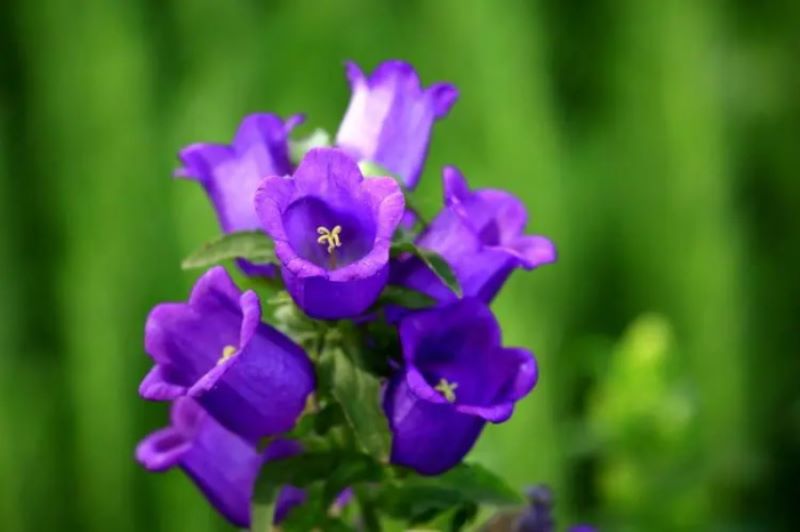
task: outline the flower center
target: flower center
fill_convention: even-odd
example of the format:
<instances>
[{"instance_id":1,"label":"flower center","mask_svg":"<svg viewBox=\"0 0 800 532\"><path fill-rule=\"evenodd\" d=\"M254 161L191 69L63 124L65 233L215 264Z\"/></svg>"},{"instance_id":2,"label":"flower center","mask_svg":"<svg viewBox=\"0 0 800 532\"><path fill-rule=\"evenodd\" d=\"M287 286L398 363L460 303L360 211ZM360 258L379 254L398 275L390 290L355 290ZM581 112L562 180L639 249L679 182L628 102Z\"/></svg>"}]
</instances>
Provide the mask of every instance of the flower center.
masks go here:
<instances>
[{"instance_id":1,"label":"flower center","mask_svg":"<svg viewBox=\"0 0 800 532\"><path fill-rule=\"evenodd\" d=\"M342 229L340 225L335 225L332 230L330 230L324 226L317 227L317 233L320 235L316 242L322 245L327 245L327 252L332 255L335 248L341 247L341 241L339 236Z\"/></svg>"},{"instance_id":2,"label":"flower center","mask_svg":"<svg viewBox=\"0 0 800 532\"><path fill-rule=\"evenodd\" d=\"M222 349L222 354L220 358L217 362L217 366L223 363L227 360L234 356L237 350L236 346L231 345L227 345Z\"/></svg>"},{"instance_id":3,"label":"flower center","mask_svg":"<svg viewBox=\"0 0 800 532\"><path fill-rule=\"evenodd\" d=\"M454 382L450 383L445 378L441 378L438 384L434 388L435 390L440 392L443 397L450 403L454 403L456 400L456 396L455 391L458 387L458 383Z\"/></svg>"}]
</instances>

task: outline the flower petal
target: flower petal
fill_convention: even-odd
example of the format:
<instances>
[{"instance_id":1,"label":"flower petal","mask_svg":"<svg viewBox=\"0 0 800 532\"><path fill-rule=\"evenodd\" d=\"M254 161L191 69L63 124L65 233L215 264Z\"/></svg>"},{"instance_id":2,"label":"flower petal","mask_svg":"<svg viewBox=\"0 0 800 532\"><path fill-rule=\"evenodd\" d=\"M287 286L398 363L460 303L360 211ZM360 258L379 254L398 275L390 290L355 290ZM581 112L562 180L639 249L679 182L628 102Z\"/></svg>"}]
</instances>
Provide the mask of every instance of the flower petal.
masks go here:
<instances>
[{"instance_id":1,"label":"flower petal","mask_svg":"<svg viewBox=\"0 0 800 532\"><path fill-rule=\"evenodd\" d=\"M351 100L336 137L337 144L359 160L366 160L379 164L401 178L407 187L412 188L416 185L425 159L432 127L435 120L444 117L458 98L458 90L448 83L437 83L426 89L422 88L417 74L410 64L394 60L385 62L378 66L368 79L354 63L347 63L346 71L352 92Z\"/></svg>"},{"instance_id":2,"label":"flower petal","mask_svg":"<svg viewBox=\"0 0 800 532\"><path fill-rule=\"evenodd\" d=\"M178 395L185 394L194 398L225 427L252 441L264 436L280 433L290 429L304 408L306 399L315 386L314 370L304 351L287 337L272 327L261 322L261 310L257 295L251 291L241 294L223 267L214 267L198 280L187 303L170 303L157 306L151 314L146 327L146 348L157 364L156 369L150 372L141 387L142 394L153 399L172 399Z\"/></svg>"},{"instance_id":3,"label":"flower petal","mask_svg":"<svg viewBox=\"0 0 800 532\"><path fill-rule=\"evenodd\" d=\"M270 114L254 114L244 118L231 146L212 144L193 144L181 151L179 156L184 166L175 175L196 180L203 186L217 213L221 227L225 232L258 229L261 225L253 207L253 200L256 189L262 178L271 175L284 175L292 172L288 152L288 135L299 119L296 115L284 123L278 116Z\"/></svg>"},{"instance_id":4,"label":"flower petal","mask_svg":"<svg viewBox=\"0 0 800 532\"><path fill-rule=\"evenodd\" d=\"M150 370L141 383L139 387L139 392L142 397L149 400L160 401L170 401L186 394L187 388L182 386L171 383L163 374L164 370L161 366L156 365Z\"/></svg>"},{"instance_id":5,"label":"flower petal","mask_svg":"<svg viewBox=\"0 0 800 532\"><path fill-rule=\"evenodd\" d=\"M399 186L393 179L380 177L365 179L352 159L340 149L316 148L308 152L292 178L285 180L274 177L264 180L256 195L256 208L265 229L275 240L275 253L282 265L281 272L288 291L297 304L310 316L320 319L338 319L360 315L377 299L388 278L390 240L403 215L405 201Z\"/></svg>"},{"instance_id":6,"label":"flower petal","mask_svg":"<svg viewBox=\"0 0 800 532\"><path fill-rule=\"evenodd\" d=\"M191 447L191 442L187 441L181 433L172 427L168 427L154 432L141 441L136 448L136 458L147 470L160 472L164 471L178 464L180 460Z\"/></svg>"},{"instance_id":7,"label":"flower petal","mask_svg":"<svg viewBox=\"0 0 800 532\"><path fill-rule=\"evenodd\" d=\"M473 446L484 426L484 420L478 417L459 413L448 405L435 404L420 399L409 389L405 379L394 377L387 388L384 399L384 407L393 435L391 458L392 463L412 468L422 474L429 475L439 474L457 465Z\"/></svg>"}]
</instances>

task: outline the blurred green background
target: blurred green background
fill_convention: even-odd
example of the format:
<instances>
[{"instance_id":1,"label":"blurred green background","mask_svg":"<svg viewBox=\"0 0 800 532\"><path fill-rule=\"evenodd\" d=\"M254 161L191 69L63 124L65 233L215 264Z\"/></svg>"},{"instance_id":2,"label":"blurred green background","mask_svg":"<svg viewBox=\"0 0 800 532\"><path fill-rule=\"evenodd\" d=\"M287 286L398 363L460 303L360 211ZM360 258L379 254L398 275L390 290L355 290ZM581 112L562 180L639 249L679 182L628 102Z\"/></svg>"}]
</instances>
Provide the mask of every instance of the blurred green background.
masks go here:
<instances>
[{"instance_id":1,"label":"blurred green background","mask_svg":"<svg viewBox=\"0 0 800 532\"><path fill-rule=\"evenodd\" d=\"M439 169L446 163L457 164L475 185L507 188L524 198L532 214L532 229L555 238L561 262L529 274L517 273L495 304L508 342L534 348L541 363L541 382L510 422L489 428L472 455L520 486L546 481L556 489L561 522L592 521L605 530L796 530L800 442L800 359L798 353L800 214L800 3L795 1L701 0L375 1L47 0L6 0L0 10L0 529L4 531L207 531L228 529L181 474L147 475L132 460L135 441L165 421L165 407L140 401L135 390L149 363L142 349L143 321L150 307L163 300L184 298L196 272L180 272L179 259L218 232L212 211L197 185L171 180L178 148L193 141L229 141L242 115L256 111L307 112L306 133L319 125L334 133L349 98L342 61L353 58L368 71L385 58L413 61L426 83L444 79L458 84L462 96L448 118L437 125L421 190L425 208L432 213L440 203Z\"/></svg>"}]
</instances>

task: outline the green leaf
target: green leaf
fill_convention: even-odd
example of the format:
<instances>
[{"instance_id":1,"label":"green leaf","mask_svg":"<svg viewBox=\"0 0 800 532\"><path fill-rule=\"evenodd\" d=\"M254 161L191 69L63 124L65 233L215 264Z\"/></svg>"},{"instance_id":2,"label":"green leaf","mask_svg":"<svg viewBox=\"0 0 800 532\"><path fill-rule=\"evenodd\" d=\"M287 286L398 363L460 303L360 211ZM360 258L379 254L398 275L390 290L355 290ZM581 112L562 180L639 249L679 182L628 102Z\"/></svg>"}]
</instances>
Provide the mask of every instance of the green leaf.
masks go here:
<instances>
[{"instance_id":1,"label":"green leaf","mask_svg":"<svg viewBox=\"0 0 800 532\"><path fill-rule=\"evenodd\" d=\"M383 487L378 499L378 503L382 510L388 514L399 518L408 519L411 523L427 522L445 512L462 508L468 508L475 504L506 505L515 505L524 502L520 494L507 485L504 480L488 470L476 464L462 464L437 477L423 477L415 474Z\"/></svg>"},{"instance_id":2,"label":"green leaf","mask_svg":"<svg viewBox=\"0 0 800 532\"><path fill-rule=\"evenodd\" d=\"M384 289L379 299L379 305L392 304L398 305L412 310L428 308L437 304L436 300L421 292L398 286L387 285Z\"/></svg>"},{"instance_id":3,"label":"green leaf","mask_svg":"<svg viewBox=\"0 0 800 532\"><path fill-rule=\"evenodd\" d=\"M324 479L338 464L341 460L346 459L342 452L336 451L323 451L319 452L305 453L278 460L273 460L265 463L260 471L255 494L257 500L270 501L274 500L274 493L280 485L291 484L299 487L303 487L317 480Z\"/></svg>"},{"instance_id":4,"label":"green leaf","mask_svg":"<svg viewBox=\"0 0 800 532\"><path fill-rule=\"evenodd\" d=\"M254 498L260 502L273 502L276 489L285 484L289 484L299 487L304 487L316 481L341 478L342 487L335 490L334 496L350 483L370 479L376 480L380 475L380 469L378 465L371 457L359 452L337 449L303 453L282 459L268 461L262 467L256 485Z\"/></svg>"},{"instance_id":5,"label":"green leaf","mask_svg":"<svg viewBox=\"0 0 800 532\"><path fill-rule=\"evenodd\" d=\"M469 502L454 507L444 512L442 512L432 519L425 522L425 528L429 528L436 530L450 532L458 532L473 521L477 515L479 505Z\"/></svg>"},{"instance_id":6,"label":"green leaf","mask_svg":"<svg viewBox=\"0 0 800 532\"><path fill-rule=\"evenodd\" d=\"M316 129L309 135L296 140L289 140L289 146L290 158L294 164L298 164L309 150L318 147L331 146L331 137L329 133L322 129Z\"/></svg>"},{"instance_id":7,"label":"green leaf","mask_svg":"<svg viewBox=\"0 0 800 532\"><path fill-rule=\"evenodd\" d=\"M193 253L182 262L182 269L204 268L228 260L238 258L246 259L255 263L267 263L276 261L273 242L262 231L244 231L226 234L205 244L198 250Z\"/></svg>"},{"instance_id":8,"label":"green leaf","mask_svg":"<svg viewBox=\"0 0 800 532\"><path fill-rule=\"evenodd\" d=\"M521 494L506 483L504 479L479 464L469 464L463 463L434 479L427 477L423 481L435 481L435 485L458 491L466 500L484 504L499 505L519 504L525 502Z\"/></svg>"},{"instance_id":9,"label":"green leaf","mask_svg":"<svg viewBox=\"0 0 800 532\"><path fill-rule=\"evenodd\" d=\"M460 298L462 295L462 291L458 280L448 262L439 254L429 250L416 246L413 242L405 241L392 243L392 254L395 256L405 253L409 253L417 257L454 293Z\"/></svg>"},{"instance_id":10,"label":"green leaf","mask_svg":"<svg viewBox=\"0 0 800 532\"><path fill-rule=\"evenodd\" d=\"M390 433L387 421L380 404L381 386L378 378L369 372L355 360L338 344L332 344L328 341L320 357L320 370L323 374L333 396L340 403L346 419L362 449L382 463L388 460L390 444Z\"/></svg>"}]
</instances>

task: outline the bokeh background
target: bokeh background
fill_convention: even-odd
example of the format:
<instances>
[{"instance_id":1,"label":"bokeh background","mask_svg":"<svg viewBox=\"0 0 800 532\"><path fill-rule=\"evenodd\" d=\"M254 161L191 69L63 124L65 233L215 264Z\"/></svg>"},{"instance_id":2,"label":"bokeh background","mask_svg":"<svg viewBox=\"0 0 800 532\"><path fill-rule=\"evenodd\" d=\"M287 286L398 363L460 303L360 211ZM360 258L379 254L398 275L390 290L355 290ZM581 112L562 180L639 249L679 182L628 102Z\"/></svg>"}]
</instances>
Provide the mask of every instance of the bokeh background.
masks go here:
<instances>
[{"instance_id":1,"label":"bokeh background","mask_svg":"<svg viewBox=\"0 0 800 532\"><path fill-rule=\"evenodd\" d=\"M555 238L561 262L529 274L517 273L495 303L508 343L534 348L541 363L541 382L510 422L489 428L472 455L520 486L547 481L557 492L560 522L592 521L605 530L796 530L800 442L800 361L798 354L800 214L800 3L793 1L705 0L375 1L49 0L6 0L0 10L0 528L4 531L215 531L228 529L181 474L147 475L131 458L136 439L165 422L165 408L139 400L136 386L150 364L142 349L143 320L157 301L184 298L196 272L180 272L179 259L219 231L199 186L170 179L179 147L194 141L229 141L242 115L256 111L307 112L306 133L319 126L334 133L349 98L342 61L353 58L369 71L384 58L405 58L416 65L425 83L446 79L459 85L462 96L448 118L437 125L420 194L429 214L440 204L439 168L453 162L477 185L508 188L529 205L533 230Z\"/></svg>"}]
</instances>

